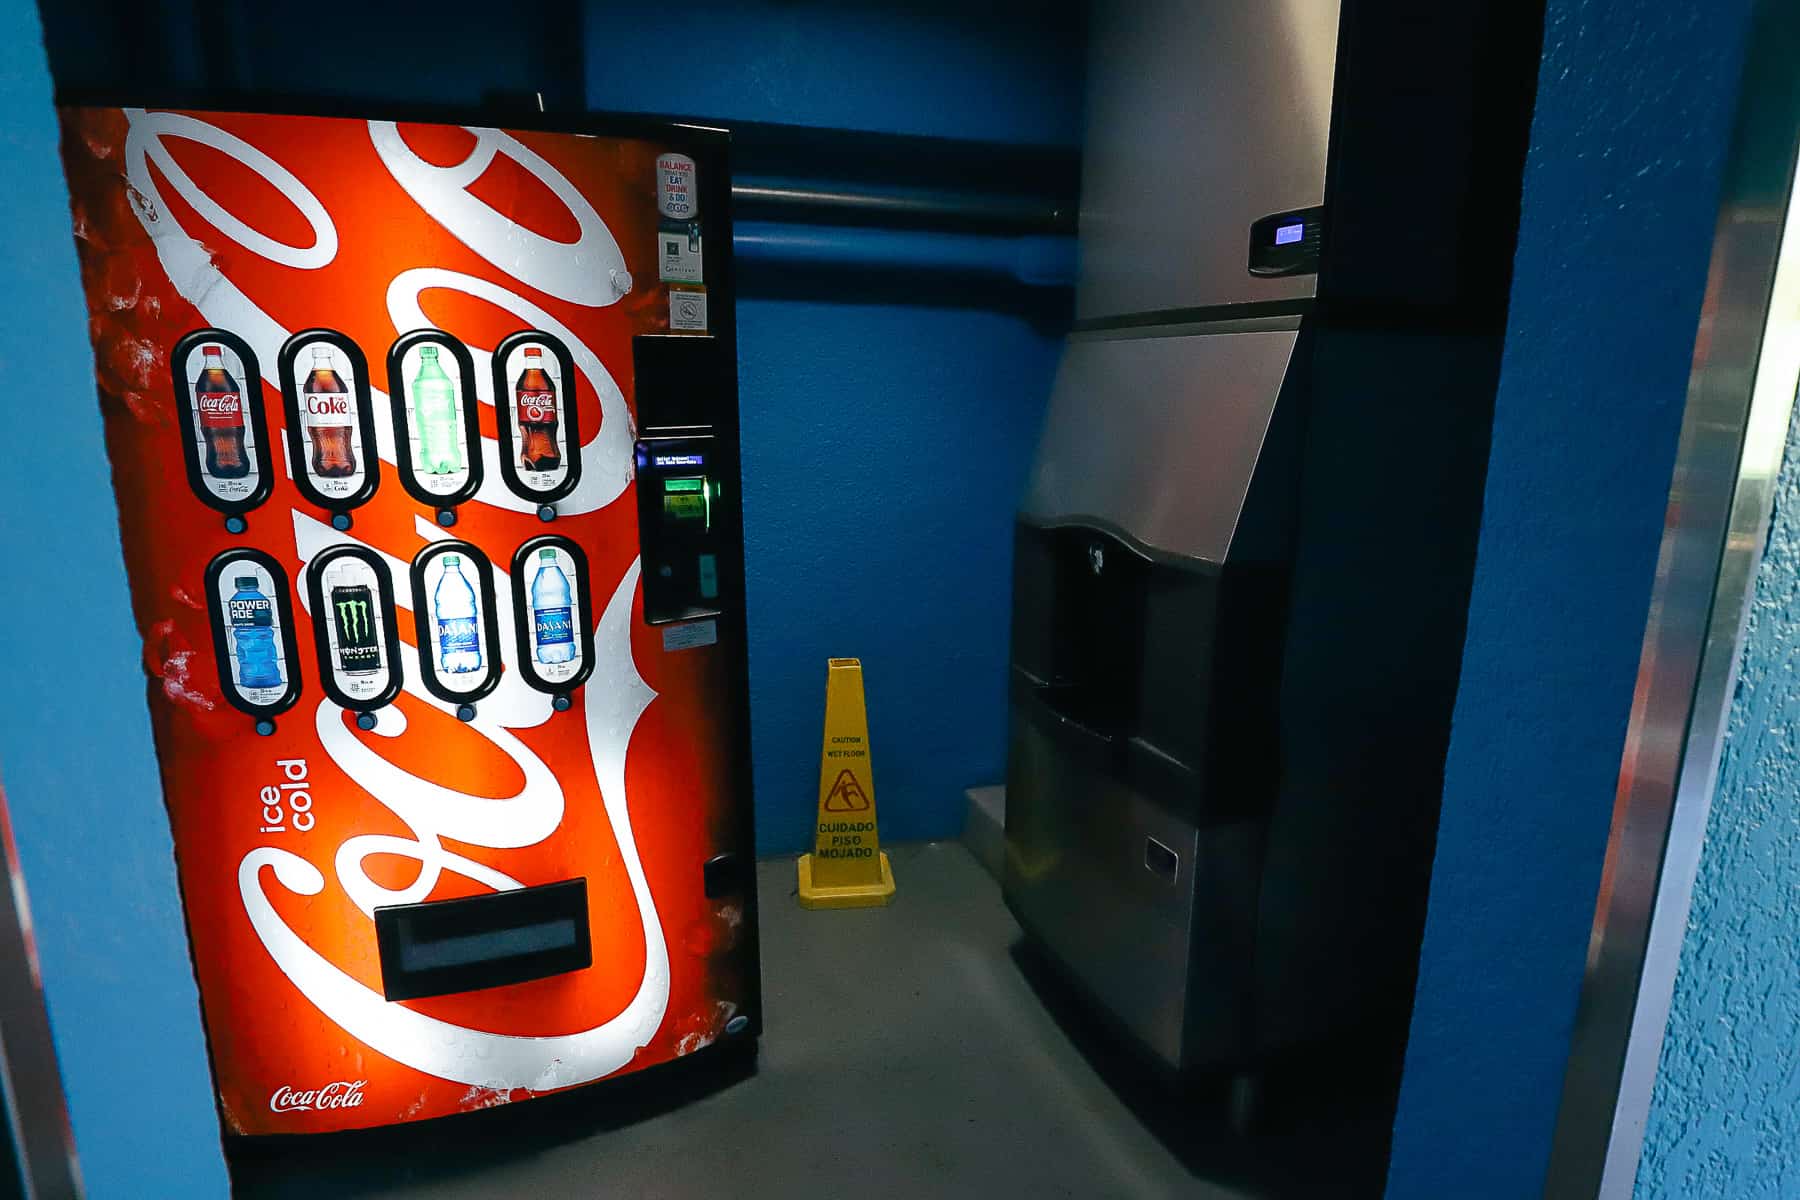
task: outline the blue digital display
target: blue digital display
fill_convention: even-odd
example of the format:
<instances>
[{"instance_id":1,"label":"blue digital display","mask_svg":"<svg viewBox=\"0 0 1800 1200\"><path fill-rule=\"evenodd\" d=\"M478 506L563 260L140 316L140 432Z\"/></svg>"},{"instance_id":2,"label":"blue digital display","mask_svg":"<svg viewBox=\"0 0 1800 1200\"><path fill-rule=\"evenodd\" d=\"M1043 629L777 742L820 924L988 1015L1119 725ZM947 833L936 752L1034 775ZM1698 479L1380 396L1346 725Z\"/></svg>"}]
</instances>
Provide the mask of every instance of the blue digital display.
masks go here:
<instances>
[{"instance_id":1,"label":"blue digital display","mask_svg":"<svg viewBox=\"0 0 1800 1200\"><path fill-rule=\"evenodd\" d=\"M1277 227L1274 238L1275 246L1288 245L1301 241L1304 227L1302 222Z\"/></svg>"}]
</instances>

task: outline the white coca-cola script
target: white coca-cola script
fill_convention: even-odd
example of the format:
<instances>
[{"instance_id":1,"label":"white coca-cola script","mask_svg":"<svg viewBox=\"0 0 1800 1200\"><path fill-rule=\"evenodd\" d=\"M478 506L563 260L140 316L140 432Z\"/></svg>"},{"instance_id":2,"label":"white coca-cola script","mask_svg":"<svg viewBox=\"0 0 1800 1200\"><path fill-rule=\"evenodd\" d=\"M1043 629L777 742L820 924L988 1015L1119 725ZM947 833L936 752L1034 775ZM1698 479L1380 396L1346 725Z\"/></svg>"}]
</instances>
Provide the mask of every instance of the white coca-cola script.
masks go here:
<instances>
[{"instance_id":1,"label":"white coca-cola script","mask_svg":"<svg viewBox=\"0 0 1800 1200\"><path fill-rule=\"evenodd\" d=\"M269 1107L274 1112L303 1111L360 1107L362 1103L365 1080L333 1082L312 1090L298 1090L285 1085L270 1096Z\"/></svg>"}]
</instances>

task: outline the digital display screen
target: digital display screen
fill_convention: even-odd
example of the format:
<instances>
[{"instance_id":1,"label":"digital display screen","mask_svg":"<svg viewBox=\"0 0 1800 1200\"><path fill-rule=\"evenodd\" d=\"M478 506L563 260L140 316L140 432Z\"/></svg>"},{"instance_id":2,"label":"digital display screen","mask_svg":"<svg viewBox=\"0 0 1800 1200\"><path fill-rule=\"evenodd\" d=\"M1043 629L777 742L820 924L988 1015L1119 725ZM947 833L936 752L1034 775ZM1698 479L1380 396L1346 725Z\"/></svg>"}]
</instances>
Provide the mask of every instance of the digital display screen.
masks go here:
<instances>
[{"instance_id":1,"label":"digital display screen","mask_svg":"<svg viewBox=\"0 0 1800 1200\"><path fill-rule=\"evenodd\" d=\"M1274 242L1277 246L1293 244L1301 241L1304 227L1302 223L1294 223L1277 227L1275 231Z\"/></svg>"}]
</instances>

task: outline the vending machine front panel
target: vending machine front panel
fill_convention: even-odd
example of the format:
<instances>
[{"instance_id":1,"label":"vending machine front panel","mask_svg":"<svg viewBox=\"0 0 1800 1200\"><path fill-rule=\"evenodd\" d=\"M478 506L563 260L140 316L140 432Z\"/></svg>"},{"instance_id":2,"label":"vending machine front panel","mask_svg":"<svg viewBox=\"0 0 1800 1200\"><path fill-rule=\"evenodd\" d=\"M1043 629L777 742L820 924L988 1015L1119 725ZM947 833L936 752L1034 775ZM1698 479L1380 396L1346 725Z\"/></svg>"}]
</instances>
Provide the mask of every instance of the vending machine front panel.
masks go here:
<instances>
[{"instance_id":1,"label":"vending machine front panel","mask_svg":"<svg viewBox=\"0 0 1800 1200\"><path fill-rule=\"evenodd\" d=\"M682 551L679 604L646 602L634 338L689 339L714 366L735 362L725 134L692 126L603 120L568 129L82 105L62 108L65 160L98 369L99 393L188 928L223 1123L231 1135L299 1134L389 1124L484 1108L667 1063L760 1030L754 878L752 834L734 375L715 369L685 385L704 465L656 473L656 538ZM673 269L662 242L679 231Z\"/></svg>"}]
</instances>

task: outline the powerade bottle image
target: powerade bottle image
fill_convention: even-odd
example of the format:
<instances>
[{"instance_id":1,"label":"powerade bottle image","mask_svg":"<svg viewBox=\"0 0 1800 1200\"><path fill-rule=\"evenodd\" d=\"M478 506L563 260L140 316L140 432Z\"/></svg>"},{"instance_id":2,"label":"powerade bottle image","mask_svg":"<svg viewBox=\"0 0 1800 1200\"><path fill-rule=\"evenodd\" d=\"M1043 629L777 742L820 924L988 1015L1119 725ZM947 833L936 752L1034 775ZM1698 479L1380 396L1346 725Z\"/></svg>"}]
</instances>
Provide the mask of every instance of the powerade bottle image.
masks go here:
<instances>
[{"instance_id":1,"label":"powerade bottle image","mask_svg":"<svg viewBox=\"0 0 1800 1200\"><path fill-rule=\"evenodd\" d=\"M280 688L284 683L277 657L273 623L273 606L271 600L260 592L255 576L242 576L233 579L237 590L228 600L227 611L235 651L238 683L243 688Z\"/></svg>"},{"instance_id":2,"label":"powerade bottle image","mask_svg":"<svg viewBox=\"0 0 1800 1200\"><path fill-rule=\"evenodd\" d=\"M443 673L466 673L482 670L482 662L474 588L463 573L460 555L444 555L444 570L432 597L437 630L439 667Z\"/></svg>"},{"instance_id":3,"label":"powerade bottle image","mask_svg":"<svg viewBox=\"0 0 1800 1200\"><path fill-rule=\"evenodd\" d=\"M540 663L555 664L572 661L575 655L574 633L571 609L571 587L567 577L558 565L554 548L546 548L539 551L540 565L531 585L531 605L533 612L535 639L535 656Z\"/></svg>"},{"instance_id":4,"label":"powerade bottle image","mask_svg":"<svg viewBox=\"0 0 1800 1200\"><path fill-rule=\"evenodd\" d=\"M454 384L440 365L438 347L426 345L420 349L419 368L412 382L415 421L421 472L430 475L447 475L463 470L463 455L458 433L458 416Z\"/></svg>"}]
</instances>

